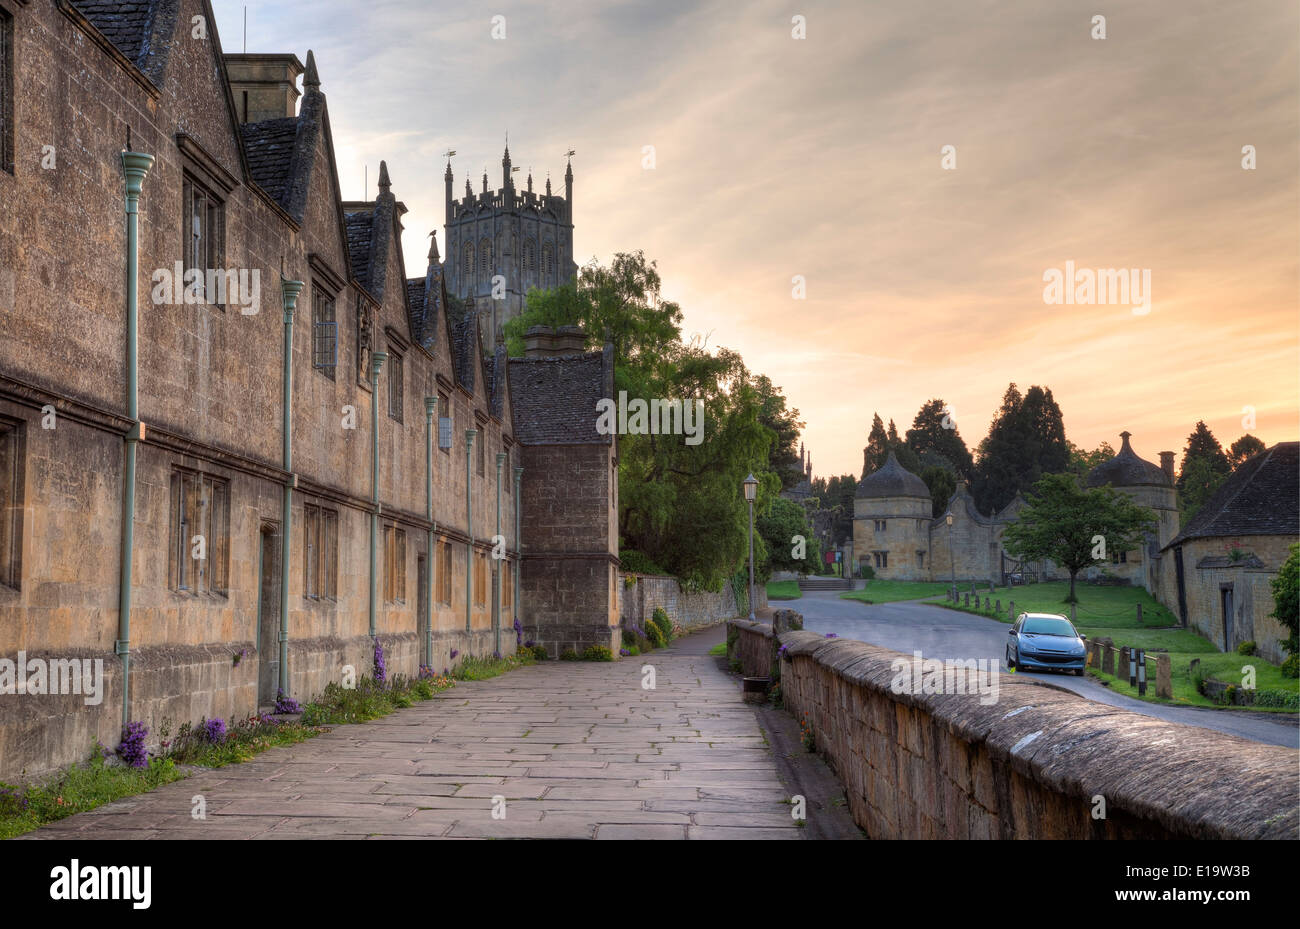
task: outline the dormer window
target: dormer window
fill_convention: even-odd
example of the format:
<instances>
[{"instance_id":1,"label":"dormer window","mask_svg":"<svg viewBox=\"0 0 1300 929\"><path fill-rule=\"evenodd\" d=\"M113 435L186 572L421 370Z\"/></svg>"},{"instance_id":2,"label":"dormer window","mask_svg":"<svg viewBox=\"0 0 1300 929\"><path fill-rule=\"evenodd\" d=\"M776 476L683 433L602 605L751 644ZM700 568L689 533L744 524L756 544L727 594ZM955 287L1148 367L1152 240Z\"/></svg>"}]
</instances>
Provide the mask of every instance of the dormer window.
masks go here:
<instances>
[{"instance_id":1,"label":"dormer window","mask_svg":"<svg viewBox=\"0 0 1300 929\"><path fill-rule=\"evenodd\" d=\"M186 173L183 182L183 225L185 248L184 262L187 281L191 279L190 271L197 270L200 280L196 285L200 301L224 308L219 298L218 283L225 278L221 271L224 259L224 204L207 188Z\"/></svg>"}]
</instances>

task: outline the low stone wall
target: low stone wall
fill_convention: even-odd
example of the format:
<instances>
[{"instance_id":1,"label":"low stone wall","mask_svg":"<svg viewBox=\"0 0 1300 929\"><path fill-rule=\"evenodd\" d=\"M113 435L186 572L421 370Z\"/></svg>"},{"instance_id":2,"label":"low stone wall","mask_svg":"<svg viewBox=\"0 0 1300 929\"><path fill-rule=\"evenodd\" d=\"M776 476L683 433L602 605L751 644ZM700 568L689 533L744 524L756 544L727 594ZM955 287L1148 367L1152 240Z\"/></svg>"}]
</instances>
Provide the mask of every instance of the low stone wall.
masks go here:
<instances>
[{"instance_id":1,"label":"low stone wall","mask_svg":"<svg viewBox=\"0 0 1300 929\"><path fill-rule=\"evenodd\" d=\"M794 630L775 637L766 625L733 621L728 629L745 674L766 676L772 655L784 644L780 681L785 706L798 718L807 717L820 750L843 781L853 818L873 838L1247 838L1297 838L1300 821L1300 778L1293 749L1259 744L1210 730L1170 723L1093 702L1067 691L1002 674L996 700L984 706L976 695L894 693L892 661L911 656L859 642Z\"/></svg>"},{"instance_id":2,"label":"low stone wall","mask_svg":"<svg viewBox=\"0 0 1300 929\"><path fill-rule=\"evenodd\" d=\"M729 582L716 592L685 592L673 576L619 573L619 612L622 625L634 624L643 627L657 607L662 607L673 622L687 629L715 624L741 615ZM762 609L768 605L765 585L755 584L755 609ZM629 586L625 580L630 577L635 582Z\"/></svg>"}]
</instances>

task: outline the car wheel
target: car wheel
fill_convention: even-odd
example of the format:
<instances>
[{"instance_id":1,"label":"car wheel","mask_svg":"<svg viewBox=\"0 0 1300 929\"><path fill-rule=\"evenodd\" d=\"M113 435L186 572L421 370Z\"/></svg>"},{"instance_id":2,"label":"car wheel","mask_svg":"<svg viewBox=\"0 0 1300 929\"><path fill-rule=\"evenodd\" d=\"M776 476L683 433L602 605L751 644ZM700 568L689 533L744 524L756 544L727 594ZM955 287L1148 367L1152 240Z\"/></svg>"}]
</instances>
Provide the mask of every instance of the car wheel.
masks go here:
<instances>
[{"instance_id":1,"label":"car wheel","mask_svg":"<svg viewBox=\"0 0 1300 929\"><path fill-rule=\"evenodd\" d=\"M1005 654L1005 662L1008 670L1018 670L1016 663L1011 658L1009 648Z\"/></svg>"}]
</instances>

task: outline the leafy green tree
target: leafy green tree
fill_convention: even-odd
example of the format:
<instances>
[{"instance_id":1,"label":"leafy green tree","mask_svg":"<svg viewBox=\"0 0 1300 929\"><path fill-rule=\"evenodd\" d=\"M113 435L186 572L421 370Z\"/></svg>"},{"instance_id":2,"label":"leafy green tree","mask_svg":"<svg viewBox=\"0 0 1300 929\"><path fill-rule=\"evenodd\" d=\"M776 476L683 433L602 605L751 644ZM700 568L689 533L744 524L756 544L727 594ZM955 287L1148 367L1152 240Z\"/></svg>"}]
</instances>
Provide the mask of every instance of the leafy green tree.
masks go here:
<instances>
[{"instance_id":1,"label":"leafy green tree","mask_svg":"<svg viewBox=\"0 0 1300 929\"><path fill-rule=\"evenodd\" d=\"M1291 545L1289 556L1282 566L1277 576L1270 581L1275 604L1275 609L1272 614L1289 632L1288 638L1282 642L1282 646L1289 654L1288 664L1293 667L1296 663L1296 657L1300 652L1300 636L1297 631L1300 624L1300 543Z\"/></svg>"},{"instance_id":2,"label":"leafy green tree","mask_svg":"<svg viewBox=\"0 0 1300 929\"><path fill-rule=\"evenodd\" d=\"M1254 456L1266 450L1264 442L1253 435L1245 434L1230 446L1228 453L1228 459L1233 470Z\"/></svg>"},{"instance_id":3,"label":"leafy green tree","mask_svg":"<svg viewBox=\"0 0 1300 929\"><path fill-rule=\"evenodd\" d=\"M1066 602L1076 602L1075 579L1080 570L1102 559L1094 557L1099 539L1104 540L1104 553L1131 550L1155 524L1155 518L1147 508L1134 504L1130 498L1108 486L1084 490L1073 473L1046 474L1035 483L1017 519L1004 530L1003 541L1008 551L1016 557L1033 560L1050 559L1069 571L1070 587Z\"/></svg>"},{"instance_id":4,"label":"leafy green tree","mask_svg":"<svg viewBox=\"0 0 1300 929\"><path fill-rule=\"evenodd\" d=\"M1107 442L1103 441L1095 450L1088 451L1067 441L1069 459L1068 470L1079 478L1083 480L1092 469L1113 457L1116 453L1112 446Z\"/></svg>"},{"instance_id":5,"label":"leafy green tree","mask_svg":"<svg viewBox=\"0 0 1300 929\"><path fill-rule=\"evenodd\" d=\"M772 500L769 510L756 518L756 532L763 537L768 556L767 561L768 575L773 571L796 571L814 575L820 568L821 549L819 540L815 536L803 507L793 501L777 497ZM792 554L796 549L796 537L803 537L805 557L796 559Z\"/></svg>"},{"instance_id":6,"label":"leafy green tree","mask_svg":"<svg viewBox=\"0 0 1300 929\"><path fill-rule=\"evenodd\" d=\"M927 401L916 414L912 426L906 433L906 444L917 455L921 468L938 467L945 468L958 478L969 479L973 468L972 456L949 413L947 404L941 399L936 398Z\"/></svg>"},{"instance_id":7,"label":"leafy green tree","mask_svg":"<svg viewBox=\"0 0 1300 929\"><path fill-rule=\"evenodd\" d=\"M787 408L787 401L781 389L773 384L766 375L755 375L754 382L760 404L759 421L775 435L769 454L768 468L780 476L783 490L791 489L804 479L800 457L797 450L800 432L804 426L797 409Z\"/></svg>"}]
</instances>

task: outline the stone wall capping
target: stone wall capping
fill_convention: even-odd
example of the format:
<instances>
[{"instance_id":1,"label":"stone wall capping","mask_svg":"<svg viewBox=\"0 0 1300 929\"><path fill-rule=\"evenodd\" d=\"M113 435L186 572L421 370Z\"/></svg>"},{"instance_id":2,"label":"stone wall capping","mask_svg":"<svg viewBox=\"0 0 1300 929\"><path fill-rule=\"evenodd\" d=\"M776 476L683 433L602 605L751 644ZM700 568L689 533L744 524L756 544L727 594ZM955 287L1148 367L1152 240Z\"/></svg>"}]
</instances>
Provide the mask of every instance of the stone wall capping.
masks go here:
<instances>
[{"instance_id":1,"label":"stone wall capping","mask_svg":"<svg viewBox=\"0 0 1300 929\"><path fill-rule=\"evenodd\" d=\"M783 664L781 685L786 705L797 717L806 714L815 730L818 746L846 784L854 819L874 838L922 838L920 822L943 838L1297 838L1300 780L1292 751L1197 727L1173 723L1093 702L1066 689L1000 672L997 700L986 704L968 695L893 693L891 662L912 656L869 644L792 630L778 637L791 661ZM741 636L740 657L764 655L771 651L743 647L745 638L773 638L769 625L738 620L730 624ZM1092 820L1093 797L1104 797L1108 818ZM745 666L743 674L765 674L767 668ZM904 808L916 809L918 816L899 815Z\"/></svg>"}]
</instances>

